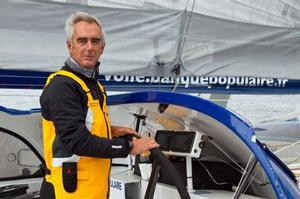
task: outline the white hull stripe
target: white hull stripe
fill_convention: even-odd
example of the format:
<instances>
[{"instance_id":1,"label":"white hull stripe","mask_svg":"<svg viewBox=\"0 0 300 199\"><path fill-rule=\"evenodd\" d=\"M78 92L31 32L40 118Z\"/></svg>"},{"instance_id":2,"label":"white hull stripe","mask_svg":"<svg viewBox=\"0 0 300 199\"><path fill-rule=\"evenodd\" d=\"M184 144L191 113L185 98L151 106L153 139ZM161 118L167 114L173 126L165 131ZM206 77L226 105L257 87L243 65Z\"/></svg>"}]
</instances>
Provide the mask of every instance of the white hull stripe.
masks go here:
<instances>
[{"instance_id":1,"label":"white hull stripe","mask_svg":"<svg viewBox=\"0 0 300 199\"><path fill-rule=\"evenodd\" d=\"M53 158L52 161L52 167L62 167L63 162L78 162L80 160L80 156L74 154L70 157L64 158Z\"/></svg>"}]
</instances>

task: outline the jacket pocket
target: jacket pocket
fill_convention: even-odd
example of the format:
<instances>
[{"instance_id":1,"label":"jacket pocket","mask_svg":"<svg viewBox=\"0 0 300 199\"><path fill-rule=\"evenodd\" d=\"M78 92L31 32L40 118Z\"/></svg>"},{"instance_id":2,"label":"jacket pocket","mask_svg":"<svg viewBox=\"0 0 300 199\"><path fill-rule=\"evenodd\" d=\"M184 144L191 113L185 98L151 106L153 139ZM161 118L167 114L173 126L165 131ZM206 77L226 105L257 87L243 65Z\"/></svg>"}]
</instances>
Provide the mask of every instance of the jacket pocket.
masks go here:
<instances>
[{"instance_id":1,"label":"jacket pocket","mask_svg":"<svg viewBox=\"0 0 300 199\"><path fill-rule=\"evenodd\" d=\"M64 162L62 166L62 173L63 185L66 192L71 193L75 192L77 188L77 162Z\"/></svg>"}]
</instances>

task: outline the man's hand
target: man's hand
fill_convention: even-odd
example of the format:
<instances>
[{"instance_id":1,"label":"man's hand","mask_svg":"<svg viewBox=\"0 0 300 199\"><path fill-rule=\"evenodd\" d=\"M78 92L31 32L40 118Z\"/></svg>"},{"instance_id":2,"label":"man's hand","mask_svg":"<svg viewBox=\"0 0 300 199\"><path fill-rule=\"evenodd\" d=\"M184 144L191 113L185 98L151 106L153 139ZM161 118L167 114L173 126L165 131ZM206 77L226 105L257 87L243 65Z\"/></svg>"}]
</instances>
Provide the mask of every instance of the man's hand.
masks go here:
<instances>
[{"instance_id":1,"label":"man's hand","mask_svg":"<svg viewBox=\"0 0 300 199\"><path fill-rule=\"evenodd\" d=\"M139 139L133 138L132 142L133 146L130 152L130 154L135 155L141 154L142 153L148 151L153 148L159 147L159 144L157 144L153 137L148 137L146 138L141 138Z\"/></svg>"},{"instance_id":2,"label":"man's hand","mask_svg":"<svg viewBox=\"0 0 300 199\"><path fill-rule=\"evenodd\" d=\"M136 134L137 136L137 132L134 130L130 128L125 127L111 126L111 129L112 137L118 137L128 134Z\"/></svg>"}]
</instances>

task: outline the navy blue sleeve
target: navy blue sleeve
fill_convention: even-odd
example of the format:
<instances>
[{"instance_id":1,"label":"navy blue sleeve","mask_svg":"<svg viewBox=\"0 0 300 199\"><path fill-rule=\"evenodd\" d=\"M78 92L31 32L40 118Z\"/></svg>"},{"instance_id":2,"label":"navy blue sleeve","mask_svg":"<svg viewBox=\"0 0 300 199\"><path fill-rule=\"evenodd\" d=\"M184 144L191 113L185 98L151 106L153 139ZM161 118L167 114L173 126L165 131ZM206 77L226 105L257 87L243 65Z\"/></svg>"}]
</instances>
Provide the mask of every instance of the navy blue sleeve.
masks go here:
<instances>
[{"instance_id":1,"label":"navy blue sleeve","mask_svg":"<svg viewBox=\"0 0 300 199\"><path fill-rule=\"evenodd\" d=\"M106 158L126 157L129 153L129 144L125 139L119 138L110 139L106 138L102 138L91 134L85 125L85 118L87 109L86 107L87 97L79 85L73 80L67 77L55 77L45 89L40 99L43 117L54 122L56 133L60 140L67 150L77 155L93 157Z\"/></svg>"}]
</instances>

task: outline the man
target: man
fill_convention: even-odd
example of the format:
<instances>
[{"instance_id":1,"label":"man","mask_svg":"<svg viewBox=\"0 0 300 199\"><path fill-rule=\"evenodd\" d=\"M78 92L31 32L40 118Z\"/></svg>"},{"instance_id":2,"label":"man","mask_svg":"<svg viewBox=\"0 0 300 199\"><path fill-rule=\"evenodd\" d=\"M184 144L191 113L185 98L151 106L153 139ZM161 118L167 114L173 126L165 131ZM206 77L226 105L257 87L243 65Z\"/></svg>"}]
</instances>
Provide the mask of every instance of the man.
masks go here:
<instances>
[{"instance_id":1,"label":"man","mask_svg":"<svg viewBox=\"0 0 300 199\"><path fill-rule=\"evenodd\" d=\"M128 134L135 134L136 132L130 128L120 127L111 127L106 105L106 94L102 85L97 81L98 77L98 73L99 59L103 52L105 45L104 35L100 22L94 17L82 12L76 12L69 17L66 22L65 29L67 36L67 46L70 56L65 63L61 70L49 76L43 92L40 98L43 120L43 131L44 153L47 169L46 176L41 189L41 198L48 198L65 199L70 198L83 199L101 199L108 198L109 194L109 177L111 165L111 158L122 157L126 157L129 153L134 155L142 153L158 146L153 138L134 139L132 142L127 139L118 137Z\"/></svg>"}]
</instances>

